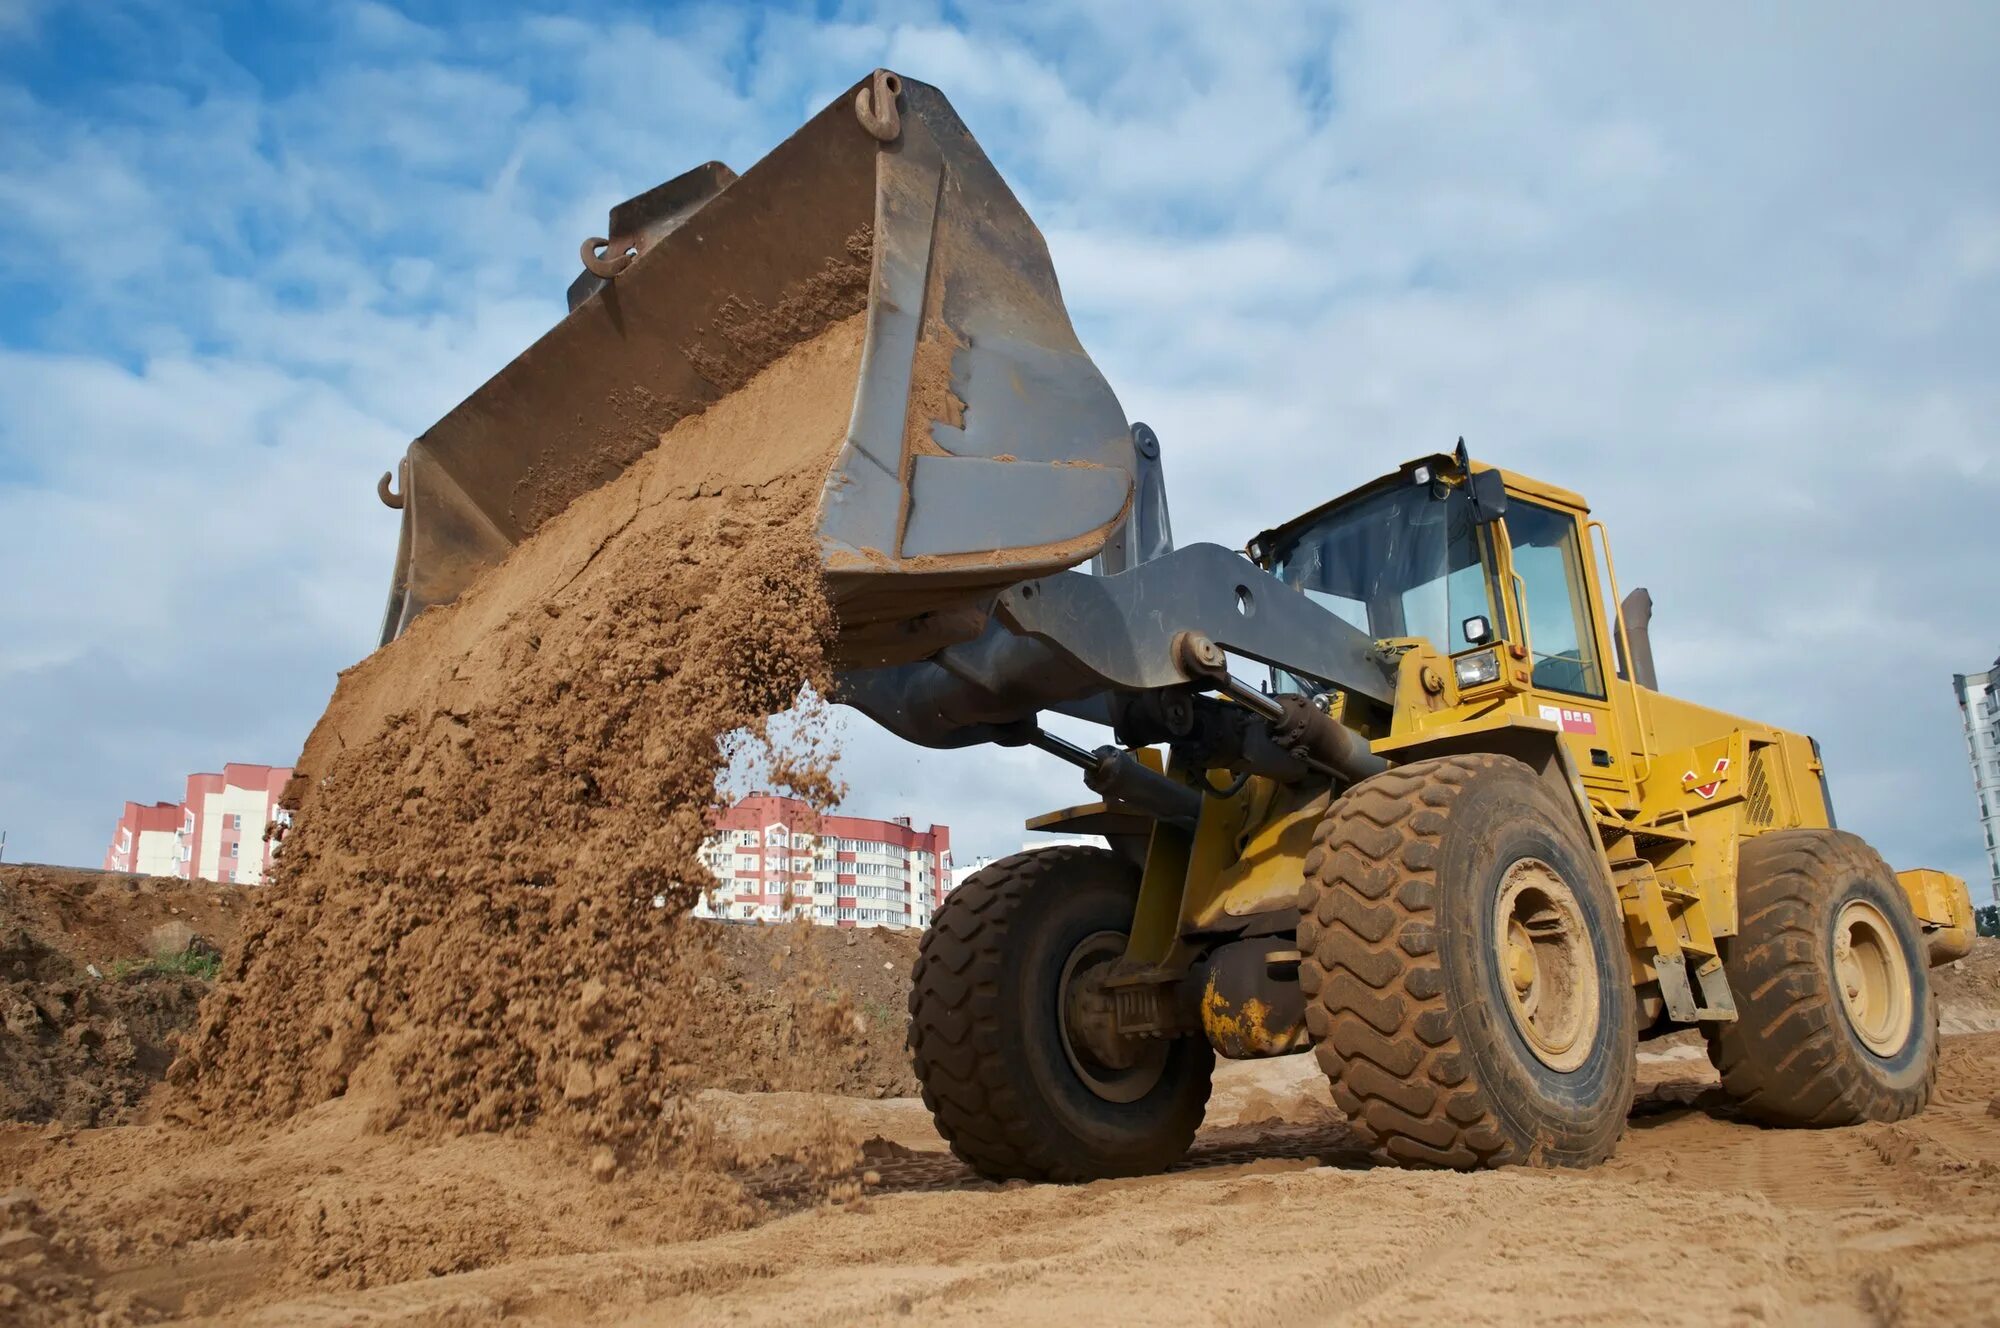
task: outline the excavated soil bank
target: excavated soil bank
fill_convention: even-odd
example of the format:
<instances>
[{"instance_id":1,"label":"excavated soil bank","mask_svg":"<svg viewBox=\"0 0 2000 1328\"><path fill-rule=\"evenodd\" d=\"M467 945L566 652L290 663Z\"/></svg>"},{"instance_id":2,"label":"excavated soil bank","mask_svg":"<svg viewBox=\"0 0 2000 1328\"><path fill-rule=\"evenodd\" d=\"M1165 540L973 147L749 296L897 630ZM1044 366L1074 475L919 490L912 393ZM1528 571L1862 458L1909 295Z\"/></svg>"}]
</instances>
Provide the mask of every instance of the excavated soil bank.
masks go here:
<instances>
[{"instance_id":1,"label":"excavated soil bank","mask_svg":"<svg viewBox=\"0 0 2000 1328\"><path fill-rule=\"evenodd\" d=\"M180 925L224 950L236 939L254 888L250 887L35 864L0 864L0 931L23 930L79 968L93 964L102 969L149 953L155 929Z\"/></svg>"},{"instance_id":2,"label":"excavated soil bank","mask_svg":"<svg viewBox=\"0 0 2000 1328\"><path fill-rule=\"evenodd\" d=\"M232 888L72 869L0 866L0 1121L51 1122L74 1128L131 1121L171 1060L176 1035L193 1021L217 947L228 942L237 930Z\"/></svg>"},{"instance_id":3,"label":"excavated soil bank","mask_svg":"<svg viewBox=\"0 0 2000 1328\"><path fill-rule=\"evenodd\" d=\"M863 1098L910 1097L919 1092L906 1045L908 994L920 932L879 929L848 930L721 924L717 941L719 964L713 976L720 998L743 1009L750 1018L737 1060L712 1082L715 1088L739 1092L816 1091ZM851 1029L836 1047L809 1047L820 1062L803 1063L794 1024L798 1000L782 979L792 968L807 972L851 1014Z\"/></svg>"},{"instance_id":4,"label":"excavated soil bank","mask_svg":"<svg viewBox=\"0 0 2000 1328\"><path fill-rule=\"evenodd\" d=\"M153 958L162 936L178 938L176 948L231 947L261 888L38 866L0 865L0 1122L57 1123L71 1128L127 1122L143 1117L146 1096L165 1073L180 1037L192 1024L211 981ZM716 965L702 974L695 998L743 1010L746 1033L707 1085L734 1092L815 1091L874 1098L915 1095L905 1042L905 1006L918 933L871 929L810 931L803 938L791 927L690 921L690 928L714 934L696 943L712 952ZM834 1004L852 1014L850 1034L801 1054L818 1021L797 1027L801 999Z\"/></svg>"}]
</instances>

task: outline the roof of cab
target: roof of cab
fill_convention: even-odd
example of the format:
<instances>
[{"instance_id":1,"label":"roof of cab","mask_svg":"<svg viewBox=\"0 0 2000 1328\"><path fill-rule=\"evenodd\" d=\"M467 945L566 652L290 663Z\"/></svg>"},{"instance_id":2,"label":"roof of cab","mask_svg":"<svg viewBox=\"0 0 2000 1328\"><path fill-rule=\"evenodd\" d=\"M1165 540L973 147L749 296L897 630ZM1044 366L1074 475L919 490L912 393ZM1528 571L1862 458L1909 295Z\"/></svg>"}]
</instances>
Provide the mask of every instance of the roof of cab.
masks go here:
<instances>
[{"instance_id":1,"label":"roof of cab","mask_svg":"<svg viewBox=\"0 0 2000 1328\"><path fill-rule=\"evenodd\" d=\"M1360 485L1289 520L1260 532L1247 547L1260 562L1282 536L1359 497L1397 482L1404 482L1416 467L1441 463L1455 467L1456 459L1450 454L1436 453L1407 460L1393 471L1375 477ZM1499 471L1508 489L1526 497L1570 508L1588 514L1589 508L1583 497L1575 492L1474 458L1469 461L1470 472Z\"/></svg>"}]
</instances>

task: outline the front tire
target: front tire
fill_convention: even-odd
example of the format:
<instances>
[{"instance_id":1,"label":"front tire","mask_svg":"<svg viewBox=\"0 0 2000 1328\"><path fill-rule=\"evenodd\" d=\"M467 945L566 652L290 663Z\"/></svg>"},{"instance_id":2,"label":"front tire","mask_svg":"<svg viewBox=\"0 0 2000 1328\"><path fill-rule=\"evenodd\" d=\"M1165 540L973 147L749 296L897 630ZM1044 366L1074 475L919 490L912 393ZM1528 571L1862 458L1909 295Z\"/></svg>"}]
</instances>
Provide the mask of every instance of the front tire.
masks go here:
<instances>
[{"instance_id":1,"label":"front tire","mask_svg":"<svg viewBox=\"0 0 2000 1328\"><path fill-rule=\"evenodd\" d=\"M1721 943L1723 966L1738 1005L1737 1021L1704 1026L1710 1055L1726 1091L1749 1117L1768 1124L1814 1126L1897 1121L1916 1114L1927 1104L1935 1082L1939 1043L1936 1003L1928 979L1926 947L1901 886L1878 854L1857 836L1832 829L1767 832L1741 845L1738 873L1739 933Z\"/></svg>"},{"instance_id":2,"label":"front tire","mask_svg":"<svg viewBox=\"0 0 2000 1328\"><path fill-rule=\"evenodd\" d=\"M1203 1117L1215 1056L1204 1039L1119 1039L1107 1035L1104 996L1092 980L1122 953L1138 900L1139 872L1110 851L1066 844L1013 855L977 872L945 899L920 945L909 1003L911 1051L926 1106L956 1155L987 1178L1072 1182L1156 1172L1183 1158Z\"/></svg>"},{"instance_id":3,"label":"front tire","mask_svg":"<svg viewBox=\"0 0 2000 1328\"><path fill-rule=\"evenodd\" d=\"M1315 833L1300 899L1301 979L1315 1051L1336 1099L1386 1161L1461 1169L1508 1164L1589 1166L1608 1158L1623 1130L1636 1080L1636 1015L1621 910L1574 810L1560 805L1530 768L1506 756L1473 753L1412 762L1361 782L1334 802Z\"/></svg>"}]
</instances>

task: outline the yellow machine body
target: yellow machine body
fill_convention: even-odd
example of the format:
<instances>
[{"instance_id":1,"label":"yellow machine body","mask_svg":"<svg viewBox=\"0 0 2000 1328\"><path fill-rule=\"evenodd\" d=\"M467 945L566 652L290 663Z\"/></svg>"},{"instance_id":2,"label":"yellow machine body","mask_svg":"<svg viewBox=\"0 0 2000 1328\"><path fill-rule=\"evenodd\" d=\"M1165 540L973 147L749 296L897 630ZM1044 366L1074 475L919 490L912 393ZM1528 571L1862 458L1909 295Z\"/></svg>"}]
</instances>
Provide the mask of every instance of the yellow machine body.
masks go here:
<instances>
[{"instance_id":1,"label":"yellow machine body","mask_svg":"<svg viewBox=\"0 0 2000 1328\"><path fill-rule=\"evenodd\" d=\"M1590 832L1621 902L1643 1018L1690 1022L1735 1017L1717 946L1737 931L1737 849L1748 838L1774 830L1834 825L1822 760L1811 738L1660 693L1613 664L1633 657L1606 530L1575 492L1475 462L1449 476L1447 458L1421 460L1300 518L1292 529L1388 485L1426 482L1421 467L1439 468L1434 482L1464 484L1489 471L1505 486L1506 513L1482 527L1480 538L1490 636L1452 654L1423 638L1383 639L1377 649L1396 658L1396 698L1387 716L1339 715L1369 738L1374 752L1396 763L1449 754L1491 751L1521 759L1551 784ZM1253 777L1233 792L1206 798L1193 833L1154 823L1129 951L1133 978L1184 968L1205 939L1294 904L1316 826L1330 799ZM1941 872L1917 869L1899 874L1937 964L1962 956L1970 945L1971 907L1964 881ZM1030 829L1119 831L1118 814L1099 802L1034 819ZM1201 1013L1217 1043L1239 1043L1242 1015L1211 995ZM1533 517L1539 547L1519 553L1509 532ZM1273 940L1268 963L1298 962L1287 941ZM1279 1037L1258 1054L1293 1048ZM1486 667L1461 669L1475 655Z\"/></svg>"}]
</instances>

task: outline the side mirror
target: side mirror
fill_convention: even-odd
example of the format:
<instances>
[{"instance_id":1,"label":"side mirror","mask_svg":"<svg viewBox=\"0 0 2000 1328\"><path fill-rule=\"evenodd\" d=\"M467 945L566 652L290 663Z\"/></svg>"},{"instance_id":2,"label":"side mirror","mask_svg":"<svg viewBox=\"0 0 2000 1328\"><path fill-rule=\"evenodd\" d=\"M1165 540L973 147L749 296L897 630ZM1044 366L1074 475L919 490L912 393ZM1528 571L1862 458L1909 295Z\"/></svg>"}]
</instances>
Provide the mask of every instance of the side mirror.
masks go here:
<instances>
[{"instance_id":1,"label":"side mirror","mask_svg":"<svg viewBox=\"0 0 2000 1328\"><path fill-rule=\"evenodd\" d=\"M1461 627L1461 634L1469 646L1480 646L1486 644L1492 637L1492 628L1489 619L1483 615L1474 615L1463 620Z\"/></svg>"},{"instance_id":2,"label":"side mirror","mask_svg":"<svg viewBox=\"0 0 2000 1328\"><path fill-rule=\"evenodd\" d=\"M1469 478L1469 488L1472 499L1474 519L1479 524L1489 524L1502 518L1506 512L1507 499L1502 476L1498 471L1487 470L1472 474Z\"/></svg>"}]
</instances>

